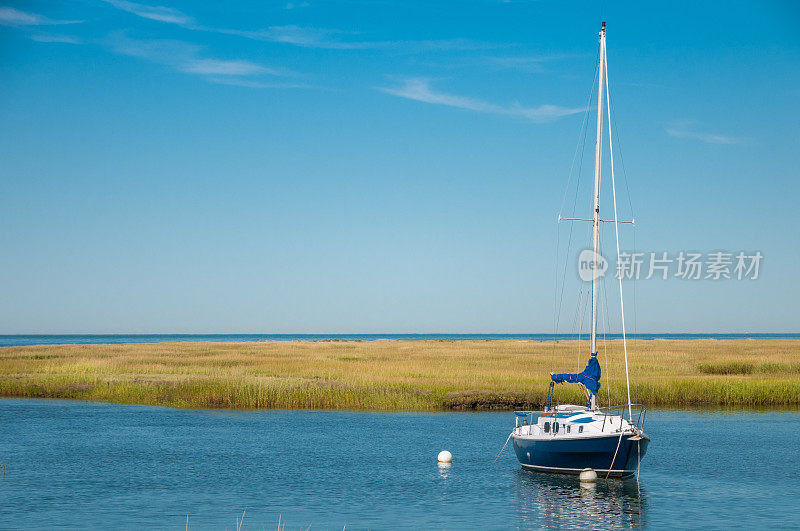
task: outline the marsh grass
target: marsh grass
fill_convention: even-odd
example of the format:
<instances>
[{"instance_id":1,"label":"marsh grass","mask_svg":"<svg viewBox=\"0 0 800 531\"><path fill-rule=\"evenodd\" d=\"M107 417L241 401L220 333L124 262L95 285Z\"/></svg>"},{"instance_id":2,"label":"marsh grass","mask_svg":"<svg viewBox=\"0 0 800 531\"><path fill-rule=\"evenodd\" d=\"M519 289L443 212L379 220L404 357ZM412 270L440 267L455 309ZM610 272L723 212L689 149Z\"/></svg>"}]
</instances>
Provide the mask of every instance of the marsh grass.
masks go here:
<instances>
[{"instance_id":1,"label":"marsh grass","mask_svg":"<svg viewBox=\"0 0 800 531\"><path fill-rule=\"evenodd\" d=\"M402 411L475 410L538 408L544 403L550 372L580 372L587 361L587 343L519 341L377 341L302 341L234 343L161 343L110 345L55 345L0 348L0 396L62 398L193 408L282 408ZM630 341L632 400L651 406L685 406L708 405L759 407L800 405L800 340L634 340ZM600 348L603 385L600 394L601 405L625 402L625 382L620 341L607 342L608 370ZM556 399L562 402L584 402L577 385L556 386Z\"/></svg>"},{"instance_id":2,"label":"marsh grass","mask_svg":"<svg viewBox=\"0 0 800 531\"><path fill-rule=\"evenodd\" d=\"M704 363L698 365L699 372L706 374L719 375L742 374L751 374L755 371L755 366L753 363L741 362L723 362L719 363Z\"/></svg>"},{"instance_id":3,"label":"marsh grass","mask_svg":"<svg viewBox=\"0 0 800 531\"><path fill-rule=\"evenodd\" d=\"M766 362L758 364L750 362L740 362L726 362L704 363L698 365L698 371L704 374L721 375L748 375L753 373L795 375L800 374L800 363L796 363Z\"/></svg>"}]
</instances>

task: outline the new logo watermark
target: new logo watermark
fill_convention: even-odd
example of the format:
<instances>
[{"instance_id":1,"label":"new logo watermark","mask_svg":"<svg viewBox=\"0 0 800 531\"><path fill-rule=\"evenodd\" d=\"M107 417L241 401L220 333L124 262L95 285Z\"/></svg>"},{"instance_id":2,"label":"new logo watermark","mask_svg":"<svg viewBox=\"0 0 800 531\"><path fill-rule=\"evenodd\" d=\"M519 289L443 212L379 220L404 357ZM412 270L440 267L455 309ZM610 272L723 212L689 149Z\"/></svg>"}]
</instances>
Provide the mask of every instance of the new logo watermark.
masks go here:
<instances>
[{"instance_id":1,"label":"new logo watermark","mask_svg":"<svg viewBox=\"0 0 800 531\"><path fill-rule=\"evenodd\" d=\"M648 280L655 277L664 280L672 278L684 280L758 280L764 256L758 251L752 253L715 251L706 253L687 251L680 251L674 254L666 252L619 252L615 266L615 278L626 280ZM603 256L588 249L580 252L578 259L578 273L581 280L587 282L604 277L610 263Z\"/></svg>"},{"instance_id":2,"label":"new logo watermark","mask_svg":"<svg viewBox=\"0 0 800 531\"><path fill-rule=\"evenodd\" d=\"M589 249L585 249L579 254L578 261L578 270L581 280L588 282L603 277L608 268L608 261L601 255Z\"/></svg>"}]
</instances>

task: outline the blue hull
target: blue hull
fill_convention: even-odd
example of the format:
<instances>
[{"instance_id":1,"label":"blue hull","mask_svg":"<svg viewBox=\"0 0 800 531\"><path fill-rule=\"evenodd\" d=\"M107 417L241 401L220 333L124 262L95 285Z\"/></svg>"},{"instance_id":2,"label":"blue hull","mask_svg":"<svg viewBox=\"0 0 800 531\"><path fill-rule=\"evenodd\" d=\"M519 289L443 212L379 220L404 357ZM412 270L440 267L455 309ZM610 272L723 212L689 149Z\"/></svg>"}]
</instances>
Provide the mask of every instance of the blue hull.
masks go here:
<instances>
[{"instance_id":1,"label":"blue hull","mask_svg":"<svg viewBox=\"0 0 800 531\"><path fill-rule=\"evenodd\" d=\"M634 474L649 444L649 438L645 436L639 437L625 435L620 439L620 435L608 435L608 436L565 439L556 439L534 440L514 437L514 448L519 461L524 468L546 472L578 474L585 468L593 468L602 478L606 473L611 477L622 477Z\"/></svg>"}]
</instances>

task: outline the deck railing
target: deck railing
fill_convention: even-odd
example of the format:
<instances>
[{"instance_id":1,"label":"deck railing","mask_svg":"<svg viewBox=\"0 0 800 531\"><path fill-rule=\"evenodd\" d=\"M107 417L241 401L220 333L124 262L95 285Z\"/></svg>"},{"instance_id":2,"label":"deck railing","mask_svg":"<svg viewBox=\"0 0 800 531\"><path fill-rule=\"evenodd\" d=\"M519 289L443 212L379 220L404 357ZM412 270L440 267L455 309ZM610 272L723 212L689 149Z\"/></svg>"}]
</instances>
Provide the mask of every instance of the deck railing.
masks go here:
<instances>
[{"instance_id":1,"label":"deck railing","mask_svg":"<svg viewBox=\"0 0 800 531\"><path fill-rule=\"evenodd\" d=\"M631 425L639 430L643 430L647 411L645 406L641 404L621 404L592 410L586 410L604 415L604 419L603 430L605 427L605 423L608 417L613 416L618 416L624 418ZM516 422L516 426L535 424L537 418L543 414L552 415L556 413L556 409L549 411L515 411Z\"/></svg>"},{"instance_id":2,"label":"deck railing","mask_svg":"<svg viewBox=\"0 0 800 531\"><path fill-rule=\"evenodd\" d=\"M643 430L646 414L646 407L641 404L619 404L621 405L610 406L603 408L599 408L593 411L599 412L606 416L620 416L629 422L633 426L640 430Z\"/></svg>"}]
</instances>

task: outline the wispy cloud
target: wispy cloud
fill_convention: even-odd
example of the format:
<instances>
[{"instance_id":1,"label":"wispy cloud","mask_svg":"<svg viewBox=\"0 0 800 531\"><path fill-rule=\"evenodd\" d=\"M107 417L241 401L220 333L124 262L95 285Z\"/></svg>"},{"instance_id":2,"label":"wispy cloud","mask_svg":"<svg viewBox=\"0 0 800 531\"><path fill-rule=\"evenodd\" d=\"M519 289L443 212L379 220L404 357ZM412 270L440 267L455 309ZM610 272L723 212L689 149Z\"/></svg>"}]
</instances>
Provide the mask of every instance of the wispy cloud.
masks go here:
<instances>
[{"instance_id":1,"label":"wispy cloud","mask_svg":"<svg viewBox=\"0 0 800 531\"><path fill-rule=\"evenodd\" d=\"M192 30L232 35L252 40L288 44L301 47L322 49L343 50L383 49L406 53L415 53L427 51L467 50L491 48L495 46L463 39L394 41L390 40L367 40L354 38L358 33L332 29L292 25L276 25L263 29L249 30L209 27L199 24L190 16L176 9L160 6L150 6L125 0L101 0L116 8L131 13L140 17L161 22L179 25ZM306 7L306 2L286 4L286 8Z\"/></svg>"},{"instance_id":2,"label":"wispy cloud","mask_svg":"<svg viewBox=\"0 0 800 531\"><path fill-rule=\"evenodd\" d=\"M747 143L745 138L737 137L699 131L695 130L696 121L691 120L689 121L675 122L668 126L666 130L667 134L674 137L700 141L704 143L726 145Z\"/></svg>"},{"instance_id":3,"label":"wispy cloud","mask_svg":"<svg viewBox=\"0 0 800 531\"><path fill-rule=\"evenodd\" d=\"M284 7L285 10L291 10L293 9L309 7L310 3L306 1L301 1L303 2L288 2Z\"/></svg>"},{"instance_id":4,"label":"wispy cloud","mask_svg":"<svg viewBox=\"0 0 800 531\"><path fill-rule=\"evenodd\" d=\"M28 36L30 39L38 42L49 43L58 43L81 44L84 42L79 38L74 36L57 34L35 33Z\"/></svg>"},{"instance_id":5,"label":"wispy cloud","mask_svg":"<svg viewBox=\"0 0 800 531\"><path fill-rule=\"evenodd\" d=\"M106 44L114 53L146 59L164 64L174 65L196 57L203 47L181 41L171 40L136 39L130 37L123 31L112 33Z\"/></svg>"},{"instance_id":6,"label":"wispy cloud","mask_svg":"<svg viewBox=\"0 0 800 531\"><path fill-rule=\"evenodd\" d=\"M394 88L377 87L382 91L395 96L422 102L453 107L470 110L482 113L520 117L536 122L548 122L566 116L583 112L584 108L574 108L551 105L541 105L537 107L525 107L517 103L509 105L501 105L469 97L455 95L439 92L431 88L429 80L421 78L406 79L402 86Z\"/></svg>"},{"instance_id":7,"label":"wispy cloud","mask_svg":"<svg viewBox=\"0 0 800 531\"><path fill-rule=\"evenodd\" d=\"M116 8L136 15L140 17L161 22L183 25L190 25L194 24L194 20L189 16L176 9L162 6L151 6L125 0L101 0Z\"/></svg>"},{"instance_id":8,"label":"wispy cloud","mask_svg":"<svg viewBox=\"0 0 800 531\"><path fill-rule=\"evenodd\" d=\"M487 59L490 64L499 68L510 69L516 69L531 72L539 72L543 70L543 64L547 62L547 59L542 57L490 57Z\"/></svg>"},{"instance_id":9,"label":"wispy cloud","mask_svg":"<svg viewBox=\"0 0 800 531\"><path fill-rule=\"evenodd\" d=\"M550 54L546 54L522 56L498 56L485 58L485 63L495 68L500 69L519 70L519 71L536 73L544 71L545 67L548 63L576 56L562 53L554 53Z\"/></svg>"},{"instance_id":10,"label":"wispy cloud","mask_svg":"<svg viewBox=\"0 0 800 531\"><path fill-rule=\"evenodd\" d=\"M137 58L169 67L177 71L201 76L208 82L256 88L286 88L305 87L306 85L294 82L274 82L268 77L297 77L296 73L286 69L274 68L248 60L238 59L224 59L207 56L204 47L178 40L132 38L123 30L111 34L101 44L114 53ZM9 7L0 7L0 25L19 27L27 33L28 38L38 42L81 44L83 40L75 36L42 32L40 27L76 23L81 21L54 20L39 14L25 12ZM146 19L184 26L190 29L209 31L218 31L194 25L193 18L173 8L147 5L126 0L101 0L113 7Z\"/></svg>"},{"instance_id":11,"label":"wispy cloud","mask_svg":"<svg viewBox=\"0 0 800 531\"><path fill-rule=\"evenodd\" d=\"M38 14L21 11L10 7L0 7L0 25L21 27L72 24L80 23L82 21L74 20L55 20Z\"/></svg>"},{"instance_id":12,"label":"wispy cloud","mask_svg":"<svg viewBox=\"0 0 800 531\"><path fill-rule=\"evenodd\" d=\"M234 35L254 40L290 44L303 47L338 49L352 49L361 47L364 43L340 41L338 37L346 32L319 28L304 27L293 25L286 25L284 26L272 26L265 29L249 31L245 30L221 29L213 30L221 33Z\"/></svg>"},{"instance_id":13,"label":"wispy cloud","mask_svg":"<svg viewBox=\"0 0 800 531\"><path fill-rule=\"evenodd\" d=\"M543 53L524 55L495 55L497 51L486 50L492 46L486 44L483 53L453 54L444 55L428 59L418 60L417 64L435 69L439 71L445 70L464 69L471 71L478 69L482 71L498 71L507 70L521 72L528 74L538 74L547 72L552 64L565 59L581 57L577 54L557 53ZM498 45L494 48L513 48L513 45Z\"/></svg>"},{"instance_id":14,"label":"wispy cloud","mask_svg":"<svg viewBox=\"0 0 800 531\"><path fill-rule=\"evenodd\" d=\"M285 25L281 26L273 26L263 29L250 31L246 30L199 28L203 30L238 36L253 40L288 44L300 47L321 49L340 50L356 50L379 49L403 53L416 53L428 51L464 50L483 49L491 46L484 43L479 43L465 39L396 41L390 40L360 40L353 38L357 33L333 29L300 26L294 25Z\"/></svg>"},{"instance_id":15,"label":"wispy cloud","mask_svg":"<svg viewBox=\"0 0 800 531\"><path fill-rule=\"evenodd\" d=\"M228 60L204 56L204 47L182 41L168 40L133 39L123 32L113 33L106 43L107 47L114 53L138 58L167 66L183 73L200 75L212 82L219 82L223 79L237 81L240 86L265 87L269 85L253 78L259 76L291 76L296 74L290 71L272 68L246 60Z\"/></svg>"},{"instance_id":16,"label":"wispy cloud","mask_svg":"<svg viewBox=\"0 0 800 531\"><path fill-rule=\"evenodd\" d=\"M202 58L188 59L181 66L181 70L188 73L223 76L249 76L262 74L281 75L277 70L267 68L261 65L252 62L240 60L225 60Z\"/></svg>"},{"instance_id":17,"label":"wispy cloud","mask_svg":"<svg viewBox=\"0 0 800 531\"><path fill-rule=\"evenodd\" d=\"M279 89L302 88L316 88L310 85L302 83L286 82L266 82L247 79L227 77L207 77L206 80L213 83L250 88L275 88Z\"/></svg>"}]
</instances>

